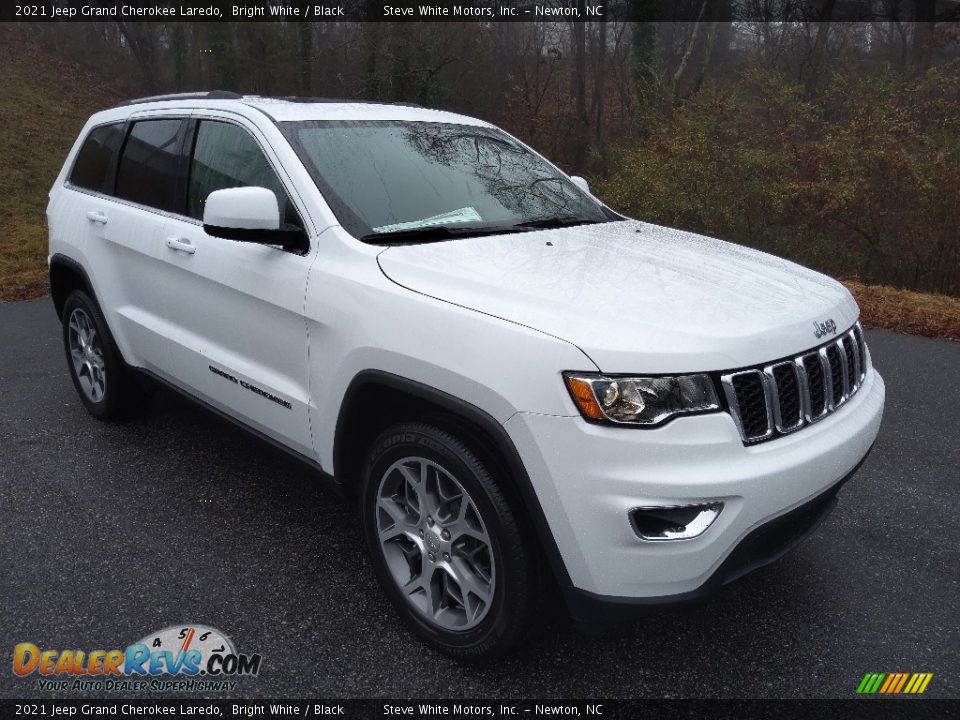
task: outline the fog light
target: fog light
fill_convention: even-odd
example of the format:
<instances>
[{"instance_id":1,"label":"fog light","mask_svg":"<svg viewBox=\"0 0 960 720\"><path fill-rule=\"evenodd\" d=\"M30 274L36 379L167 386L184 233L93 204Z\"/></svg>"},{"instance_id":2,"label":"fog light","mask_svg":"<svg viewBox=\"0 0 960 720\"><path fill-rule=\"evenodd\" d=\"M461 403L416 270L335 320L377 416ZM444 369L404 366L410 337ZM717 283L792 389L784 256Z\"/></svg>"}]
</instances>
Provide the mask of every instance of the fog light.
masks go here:
<instances>
[{"instance_id":1,"label":"fog light","mask_svg":"<svg viewBox=\"0 0 960 720\"><path fill-rule=\"evenodd\" d=\"M686 540L697 537L706 531L719 515L723 507L722 501L713 503L679 506L655 506L634 508L630 513L631 525L638 536L644 540L657 541Z\"/></svg>"}]
</instances>

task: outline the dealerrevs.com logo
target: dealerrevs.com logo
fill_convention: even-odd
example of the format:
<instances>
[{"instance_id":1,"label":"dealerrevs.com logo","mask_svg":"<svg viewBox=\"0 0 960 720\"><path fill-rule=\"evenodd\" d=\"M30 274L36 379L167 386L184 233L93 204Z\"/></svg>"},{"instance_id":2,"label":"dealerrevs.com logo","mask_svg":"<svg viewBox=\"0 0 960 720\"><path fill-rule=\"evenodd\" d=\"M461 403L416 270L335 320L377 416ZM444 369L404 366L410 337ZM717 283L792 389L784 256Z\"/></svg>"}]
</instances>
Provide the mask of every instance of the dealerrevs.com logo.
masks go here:
<instances>
[{"instance_id":1,"label":"dealerrevs.com logo","mask_svg":"<svg viewBox=\"0 0 960 720\"><path fill-rule=\"evenodd\" d=\"M259 672L262 659L260 654L245 654L238 652L232 640L220 631L203 625L186 624L179 626L171 626L149 635L124 649L65 650L45 649L28 642L15 645L13 656L13 671L18 677L27 678L37 675L38 690L53 691L137 692L142 691L227 691L237 688L239 677L255 677Z\"/></svg>"}]
</instances>

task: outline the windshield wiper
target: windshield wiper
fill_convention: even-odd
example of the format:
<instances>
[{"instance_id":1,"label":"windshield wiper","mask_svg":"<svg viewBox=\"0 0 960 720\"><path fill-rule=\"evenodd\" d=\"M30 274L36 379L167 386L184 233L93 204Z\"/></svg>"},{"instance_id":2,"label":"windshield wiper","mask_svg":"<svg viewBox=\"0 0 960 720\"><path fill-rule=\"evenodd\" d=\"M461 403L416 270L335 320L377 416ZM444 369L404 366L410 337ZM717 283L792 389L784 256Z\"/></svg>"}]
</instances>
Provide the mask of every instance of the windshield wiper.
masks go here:
<instances>
[{"instance_id":1,"label":"windshield wiper","mask_svg":"<svg viewBox=\"0 0 960 720\"><path fill-rule=\"evenodd\" d=\"M600 223L608 221L585 218L574 216L549 216L515 224L513 227L520 228L548 229Z\"/></svg>"},{"instance_id":2,"label":"windshield wiper","mask_svg":"<svg viewBox=\"0 0 960 720\"><path fill-rule=\"evenodd\" d=\"M462 238L489 235L522 232L524 228L516 226L466 226L437 225L391 232L372 233L365 235L360 238L364 242L380 244L410 244L444 240L454 238Z\"/></svg>"}]
</instances>

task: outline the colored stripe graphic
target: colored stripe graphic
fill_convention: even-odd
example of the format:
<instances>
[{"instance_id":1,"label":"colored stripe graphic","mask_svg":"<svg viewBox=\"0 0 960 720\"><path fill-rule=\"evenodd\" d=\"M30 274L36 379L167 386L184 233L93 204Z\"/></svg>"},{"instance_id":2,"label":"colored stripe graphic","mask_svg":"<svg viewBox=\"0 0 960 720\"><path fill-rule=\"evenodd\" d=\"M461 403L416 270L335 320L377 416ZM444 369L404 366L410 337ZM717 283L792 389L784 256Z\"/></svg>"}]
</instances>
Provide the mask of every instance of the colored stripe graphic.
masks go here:
<instances>
[{"instance_id":1,"label":"colored stripe graphic","mask_svg":"<svg viewBox=\"0 0 960 720\"><path fill-rule=\"evenodd\" d=\"M923 694L933 677L932 673L865 673L856 690L857 694Z\"/></svg>"},{"instance_id":2,"label":"colored stripe graphic","mask_svg":"<svg viewBox=\"0 0 960 720\"><path fill-rule=\"evenodd\" d=\"M898 693L901 691L908 678L908 673L902 673L901 678L893 692Z\"/></svg>"},{"instance_id":3,"label":"colored stripe graphic","mask_svg":"<svg viewBox=\"0 0 960 720\"><path fill-rule=\"evenodd\" d=\"M880 688L879 692L883 694L887 693L890 689L899 679L900 675L896 673L888 675L886 680Z\"/></svg>"}]
</instances>

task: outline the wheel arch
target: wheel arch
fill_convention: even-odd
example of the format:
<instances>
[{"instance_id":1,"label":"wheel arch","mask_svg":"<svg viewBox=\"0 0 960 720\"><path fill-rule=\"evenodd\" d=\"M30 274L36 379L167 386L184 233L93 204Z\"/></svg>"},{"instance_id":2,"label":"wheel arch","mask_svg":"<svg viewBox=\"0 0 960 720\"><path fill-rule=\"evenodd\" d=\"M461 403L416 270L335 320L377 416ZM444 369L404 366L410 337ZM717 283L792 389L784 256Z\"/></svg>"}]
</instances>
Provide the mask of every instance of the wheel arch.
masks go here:
<instances>
[{"instance_id":1,"label":"wheel arch","mask_svg":"<svg viewBox=\"0 0 960 720\"><path fill-rule=\"evenodd\" d=\"M563 587L571 587L570 577L524 464L511 438L502 425L490 414L470 403L431 386L384 371L369 369L360 372L353 378L344 395L335 427L333 455L333 469L337 481L348 495L357 496L366 447L385 429L400 420L421 419L433 421L445 429L451 429L467 435L466 439L485 462L508 477L512 483L506 490L516 496L534 531L535 536L557 583Z\"/></svg>"},{"instance_id":2,"label":"wheel arch","mask_svg":"<svg viewBox=\"0 0 960 720\"><path fill-rule=\"evenodd\" d=\"M79 262L63 254L57 253L51 257L49 267L50 288L51 296L58 318L62 317L63 309L66 300L70 293L77 289L84 290L94 301L98 302L87 272Z\"/></svg>"}]
</instances>

